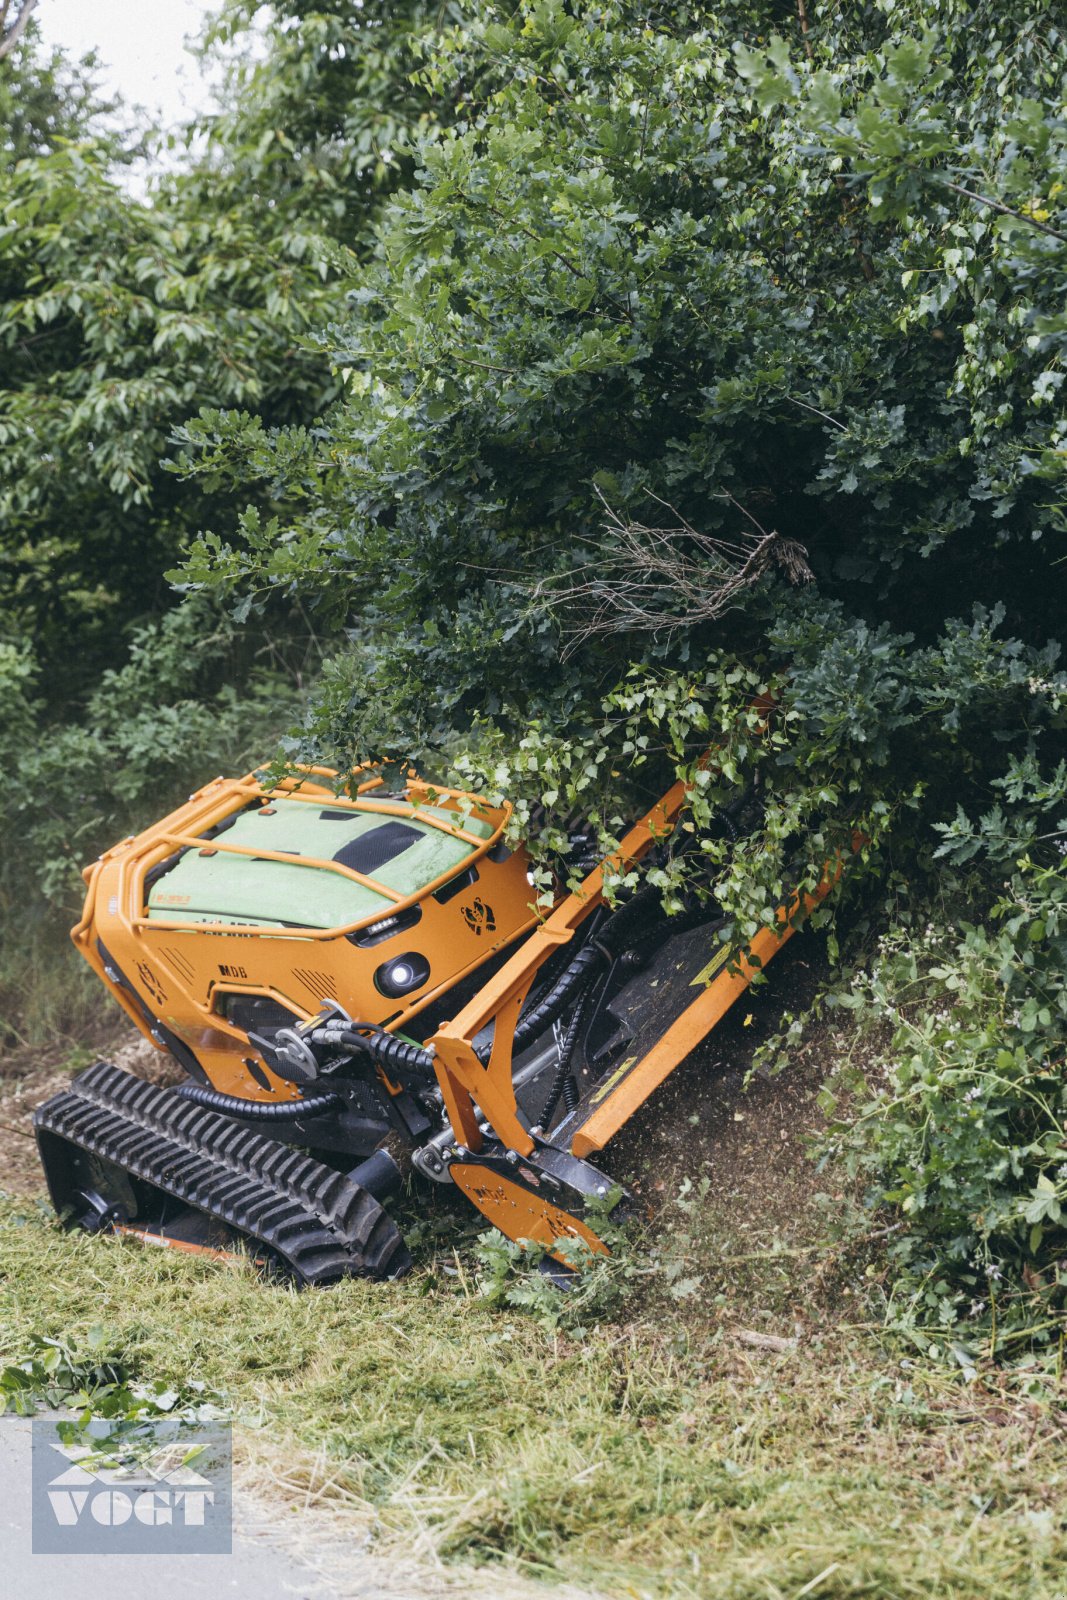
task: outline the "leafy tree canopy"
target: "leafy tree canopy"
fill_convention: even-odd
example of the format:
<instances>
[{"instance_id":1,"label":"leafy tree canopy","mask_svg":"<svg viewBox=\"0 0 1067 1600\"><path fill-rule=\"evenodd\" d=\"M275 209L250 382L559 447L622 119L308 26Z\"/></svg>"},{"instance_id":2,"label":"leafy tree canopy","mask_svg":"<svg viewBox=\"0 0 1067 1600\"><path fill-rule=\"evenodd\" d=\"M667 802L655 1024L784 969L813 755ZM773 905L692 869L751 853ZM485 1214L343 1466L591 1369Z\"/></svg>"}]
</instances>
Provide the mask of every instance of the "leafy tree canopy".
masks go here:
<instances>
[{"instance_id":1,"label":"leafy tree canopy","mask_svg":"<svg viewBox=\"0 0 1067 1600\"><path fill-rule=\"evenodd\" d=\"M352 280L348 311L322 340L345 381L344 399L314 432L277 431L251 417L209 414L182 433L185 466L231 482L273 485L275 515L252 511L234 539L223 525L194 552L185 579L254 599L298 585L340 618L359 618L359 645L373 665L348 709L395 706L392 734L486 709L518 728L533 714L567 727L614 671L637 660L686 663L713 637L752 647L795 603L775 559L729 624L693 629L693 595L621 528L669 522L669 547L685 558L686 528L734 544L755 525L802 545L822 596L930 640L946 616L1004 601L1007 628L1039 642L1055 616L1052 579L1063 524L1064 414L1060 399L1065 271L1061 41L1041 4L975 10L960 0L794 14L766 4L642 19L625 3L572 13L547 0L506 15L486 6L425 53L418 81L461 108L456 126L422 138L418 178L383 214L374 260ZM562 665L555 593L595 603L640 558L651 560L643 610L593 625L564 604L561 625L578 629Z\"/></svg>"},{"instance_id":2,"label":"leafy tree canopy","mask_svg":"<svg viewBox=\"0 0 1067 1600\"><path fill-rule=\"evenodd\" d=\"M5 167L21 159L53 150L62 142L86 137L117 111L115 102L102 99L95 81L95 60L91 55L79 62L70 61L59 49L47 54L41 49L36 30L30 27L0 57L0 159Z\"/></svg>"},{"instance_id":3,"label":"leafy tree canopy","mask_svg":"<svg viewBox=\"0 0 1067 1600\"><path fill-rule=\"evenodd\" d=\"M394 5L377 0L289 0L267 7L258 0L228 0L206 32L204 54L221 55L228 65L223 111L205 124L209 146L187 178L193 191L203 190L205 205L247 205L250 196L259 196L267 209L257 217L260 231L319 236L358 249L365 244L383 198L410 179L413 140L449 116L450 106L426 84L413 79L421 48L459 8L406 0Z\"/></svg>"},{"instance_id":4,"label":"leafy tree canopy","mask_svg":"<svg viewBox=\"0 0 1067 1600\"><path fill-rule=\"evenodd\" d=\"M0 316L0 600L9 632L34 641L49 699L61 704L71 689L65 662L77 651L87 672L121 659L129 627L171 600L162 574L200 527L236 513L219 480L181 481L161 468L170 433L200 407L248 407L272 427L310 421L329 403L338 385L323 354L305 344L309 328L343 309L338 271L403 169L403 151L415 126L432 122L436 103L428 90L408 84L414 44L425 27L421 8L274 6L266 36L243 58L259 6L231 4L203 46L229 61L225 110L205 126L201 154L155 182L146 200L129 193L121 169L131 150L93 94L91 70L42 53L31 28L0 67Z\"/></svg>"}]
</instances>

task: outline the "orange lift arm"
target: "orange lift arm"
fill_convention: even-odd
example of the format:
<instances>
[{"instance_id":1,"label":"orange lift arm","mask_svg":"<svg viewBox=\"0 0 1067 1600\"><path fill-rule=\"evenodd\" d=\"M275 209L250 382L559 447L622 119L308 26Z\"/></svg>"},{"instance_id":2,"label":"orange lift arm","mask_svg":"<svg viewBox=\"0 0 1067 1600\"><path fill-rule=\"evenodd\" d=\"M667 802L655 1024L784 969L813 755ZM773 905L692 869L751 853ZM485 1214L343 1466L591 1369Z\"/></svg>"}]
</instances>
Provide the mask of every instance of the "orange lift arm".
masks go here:
<instances>
[{"instance_id":1,"label":"orange lift arm","mask_svg":"<svg viewBox=\"0 0 1067 1600\"><path fill-rule=\"evenodd\" d=\"M522 946L454 1019L442 1025L431 1042L439 1084L456 1138L473 1152L481 1149L482 1137L474 1107L478 1108L507 1147L528 1156L535 1143L518 1118L512 1076L512 1046L515 1024L538 970L559 946L569 941L578 927L603 901L605 868L619 869L639 860L654 843L672 831L686 797L686 785L679 780L624 837L615 856L593 870L577 890L564 898L542 925L527 937ZM496 1023L489 1065L484 1068L473 1050L473 1038L491 1023Z\"/></svg>"}]
</instances>

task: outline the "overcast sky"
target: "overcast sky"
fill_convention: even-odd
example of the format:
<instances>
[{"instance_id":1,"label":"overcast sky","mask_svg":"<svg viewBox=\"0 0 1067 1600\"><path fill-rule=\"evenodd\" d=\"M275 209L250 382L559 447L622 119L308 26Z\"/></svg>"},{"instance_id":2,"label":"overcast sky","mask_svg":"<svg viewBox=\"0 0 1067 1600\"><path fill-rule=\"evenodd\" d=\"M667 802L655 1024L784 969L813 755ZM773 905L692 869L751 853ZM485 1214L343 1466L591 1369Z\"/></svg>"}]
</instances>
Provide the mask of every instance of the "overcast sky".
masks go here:
<instances>
[{"instance_id":1,"label":"overcast sky","mask_svg":"<svg viewBox=\"0 0 1067 1600\"><path fill-rule=\"evenodd\" d=\"M77 56L95 48L101 60L103 86L144 107L158 127L168 127L212 106L211 86L202 79L195 59L184 50L185 36L197 36L208 13L215 9L214 0L41 0L35 14L44 42L60 45Z\"/></svg>"}]
</instances>

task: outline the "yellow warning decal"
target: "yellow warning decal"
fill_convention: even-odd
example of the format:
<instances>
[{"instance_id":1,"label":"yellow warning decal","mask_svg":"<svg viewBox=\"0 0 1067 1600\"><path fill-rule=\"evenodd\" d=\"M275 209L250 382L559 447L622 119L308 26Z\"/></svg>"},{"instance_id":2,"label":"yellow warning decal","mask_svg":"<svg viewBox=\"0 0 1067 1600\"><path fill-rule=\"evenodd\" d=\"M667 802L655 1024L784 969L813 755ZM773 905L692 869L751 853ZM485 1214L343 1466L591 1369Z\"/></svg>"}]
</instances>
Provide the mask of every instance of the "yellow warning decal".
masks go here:
<instances>
[{"instance_id":1,"label":"yellow warning decal","mask_svg":"<svg viewBox=\"0 0 1067 1600\"><path fill-rule=\"evenodd\" d=\"M591 1097L592 1102L596 1103L603 1099L618 1083L627 1072L638 1060L638 1056L633 1056L624 1060L608 1080L602 1085L597 1090Z\"/></svg>"},{"instance_id":2,"label":"yellow warning decal","mask_svg":"<svg viewBox=\"0 0 1067 1600\"><path fill-rule=\"evenodd\" d=\"M716 953L709 962L690 982L690 987L706 987L712 979L728 961L732 948L728 945L723 945Z\"/></svg>"}]
</instances>

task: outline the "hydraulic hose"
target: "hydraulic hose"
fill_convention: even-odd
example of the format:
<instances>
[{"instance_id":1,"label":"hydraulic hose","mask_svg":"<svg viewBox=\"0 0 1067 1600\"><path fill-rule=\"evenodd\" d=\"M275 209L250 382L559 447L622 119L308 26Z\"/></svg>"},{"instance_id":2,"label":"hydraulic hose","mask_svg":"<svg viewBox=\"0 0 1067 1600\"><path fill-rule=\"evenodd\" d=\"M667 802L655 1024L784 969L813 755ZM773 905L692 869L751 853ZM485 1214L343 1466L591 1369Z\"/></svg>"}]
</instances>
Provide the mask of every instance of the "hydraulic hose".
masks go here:
<instances>
[{"instance_id":1,"label":"hydraulic hose","mask_svg":"<svg viewBox=\"0 0 1067 1600\"><path fill-rule=\"evenodd\" d=\"M597 987L594 979L580 995L560 1046L558 1063L543 1107L538 1119L539 1126L543 1129L547 1128L561 1096L566 1096L569 1111L574 1108L570 1103L574 1086L571 1071L574 1052L586 1024Z\"/></svg>"},{"instance_id":2,"label":"hydraulic hose","mask_svg":"<svg viewBox=\"0 0 1067 1600\"><path fill-rule=\"evenodd\" d=\"M178 1087L176 1094L205 1108L230 1115L237 1115L252 1120L275 1122L291 1121L336 1109L342 1104L342 1096L331 1092L323 1093L298 1101L267 1103L227 1095L200 1085L189 1083Z\"/></svg>"},{"instance_id":3,"label":"hydraulic hose","mask_svg":"<svg viewBox=\"0 0 1067 1600\"><path fill-rule=\"evenodd\" d=\"M515 1028L513 1050L516 1054L557 1020L577 993L591 982L603 966L609 965L612 957L611 951L602 943L600 933L579 951L541 1001L521 1016ZM477 1048L476 1053L483 1064L488 1061L491 1049L491 1042ZM605 923L603 932L610 924Z\"/></svg>"},{"instance_id":4,"label":"hydraulic hose","mask_svg":"<svg viewBox=\"0 0 1067 1600\"><path fill-rule=\"evenodd\" d=\"M337 1043L349 1049L367 1054L380 1066L402 1073L433 1073L433 1053L421 1046L409 1042L385 1031L372 1024L363 1025L376 1030L367 1034L350 1030L330 1031L326 1042Z\"/></svg>"}]
</instances>

